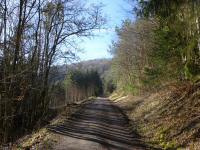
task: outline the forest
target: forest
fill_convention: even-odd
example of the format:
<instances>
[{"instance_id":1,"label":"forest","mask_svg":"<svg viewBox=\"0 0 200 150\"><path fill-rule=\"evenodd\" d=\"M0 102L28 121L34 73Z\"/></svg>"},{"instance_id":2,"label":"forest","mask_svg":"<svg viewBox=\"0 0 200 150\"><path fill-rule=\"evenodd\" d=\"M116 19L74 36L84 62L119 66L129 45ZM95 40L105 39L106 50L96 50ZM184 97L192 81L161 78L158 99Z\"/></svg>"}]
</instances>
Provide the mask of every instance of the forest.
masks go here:
<instances>
[{"instance_id":1,"label":"forest","mask_svg":"<svg viewBox=\"0 0 200 150\"><path fill-rule=\"evenodd\" d=\"M200 78L200 50L199 39L200 27L199 29L200 22L199 18L200 12L199 5L200 7L200 2L196 1L184 1L180 0L176 1L161 0L139 1L138 2L138 6L134 8L137 18L134 22L129 20L125 21L122 27L116 29L119 40L114 42L110 50L113 55L113 59L112 68L116 83L119 89L123 90L130 93L137 94L143 93L145 91L155 90L170 82L175 82L188 81L192 84L199 82Z\"/></svg>"},{"instance_id":2,"label":"forest","mask_svg":"<svg viewBox=\"0 0 200 150\"><path fill-rule=\"evenodd\" d=\"M199 127L200 105L200 1L178 0L137 0L133 10L136 15L135 20L126 20L121 27L116 28L118 39L114 41L109 51L113 56L111 69L112 75L112 81L116 88L118 94L114 93L111 97L120 101L121 100L122 106L136 126L136 128L147 141L156 145L160 148L169 150L184 149L196 150L200 149L200 144L199 139L200 131ZM133 95L118 99L119 95Z\"/></svg>"},{"instance_id":3,"label":"forest","mask_svg":"<svg viewBox=\"0 0 200 150\"><path fill-rule=\"evenodd\" d=\"M52 83L49 82L49 77L51 66L60 59L74 60L76 48L74 41L75 38L80 37L86 37L91 36L92 30L99 29L105 22L105 20L101 13L101 5L95 5L89 6L76 0L72 0L68 1L64 0L19 0L15 1L9 0L1 0L0 5L0 84L0 142L8 142L14 140L30 130L39 126L45 118L49 116L48 107Z\"/></svg>"},{"instance_id":4,"label":"forest","mask_svg":"<svg viewBox=\"0 0 200 150\"><path fill-rule=\"evenodd\" d=\"M115 100L122 97L122 99L127 96L131 102L124 111L129 115L129 119L138 124L138 131L152 144L159 145L163 149L176 149L180 146L184 146L188 145L189 141L198 141L200 133L199 121L200 111L200 17L200 1L191 0L131 0L130 5L132 8L131 14L134 19L127 19L123 21L122 25L115 28L116 38L112 41L108 51L113 57L109 59L98 59L73 63L58 65L58 62L63 60L70 62L77 59L78 42L76 44L76 39L93 36L93 31L103 29L106 24L106 18L102 13L102 9L103 5L89 5L78 0L0 0L0 145L3 143L13 142L23 136L46 125L48 121L58 115L49 108L54 107L66 106L73 103L101 96L108 97ZM102 110L109 112L106 107ZM112 108L119 110L114 105Z\"/></svg>"}]
</instances>

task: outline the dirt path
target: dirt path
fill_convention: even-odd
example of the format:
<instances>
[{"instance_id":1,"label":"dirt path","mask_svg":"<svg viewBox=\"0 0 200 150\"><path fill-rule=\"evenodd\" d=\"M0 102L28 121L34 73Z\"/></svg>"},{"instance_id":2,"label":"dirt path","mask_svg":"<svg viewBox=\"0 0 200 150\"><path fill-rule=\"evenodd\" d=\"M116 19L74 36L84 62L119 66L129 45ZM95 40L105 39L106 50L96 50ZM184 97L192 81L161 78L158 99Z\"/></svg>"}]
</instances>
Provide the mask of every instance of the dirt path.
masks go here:
<instances>
[{"instance_id":1,"label":"dirt path","mask_svg":"<svg viewBox=\"0 0 200 150\"><path fill-rule=\"evenodd\" d=\"M60 139L58 143L55 145L54 149L61 150L113 150L117 149L122 150L133 150L148 149L136 133L132 132L129 127L128 120L127 118L117 106L107 99L100 98L96 100L84 105L81 109L72 115L71 119L67 120L62 124L48 127L49 130L58 134Z\"/></svg>"}]
</instances>

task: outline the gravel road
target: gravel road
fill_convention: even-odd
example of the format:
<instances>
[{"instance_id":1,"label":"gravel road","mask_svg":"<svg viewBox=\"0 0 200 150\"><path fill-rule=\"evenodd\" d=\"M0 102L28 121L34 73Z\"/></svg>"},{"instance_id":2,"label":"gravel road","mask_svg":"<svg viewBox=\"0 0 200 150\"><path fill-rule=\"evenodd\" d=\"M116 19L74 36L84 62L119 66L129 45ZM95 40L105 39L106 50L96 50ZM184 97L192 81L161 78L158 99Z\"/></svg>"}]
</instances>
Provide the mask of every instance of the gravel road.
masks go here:
<instances>
[{"instance_id":1,"label":"gravel road","mask_svg":"<svg viewBox=\"0 0 200 150\"><path fill-rule=\"evenodd\" d=\"M122 110L109 100L104 98L99 98L95 100L87 103L79 110L73 114L71 118L67 120L62 124L51 126L48 129L51 131L56 133L60 135L60 139L56 145L55 145L54 149L61 150L144 150L149 149L142 141L140 137L134 132L130 128L127 116L122 112Z\"/></svg>"}]
</instances>

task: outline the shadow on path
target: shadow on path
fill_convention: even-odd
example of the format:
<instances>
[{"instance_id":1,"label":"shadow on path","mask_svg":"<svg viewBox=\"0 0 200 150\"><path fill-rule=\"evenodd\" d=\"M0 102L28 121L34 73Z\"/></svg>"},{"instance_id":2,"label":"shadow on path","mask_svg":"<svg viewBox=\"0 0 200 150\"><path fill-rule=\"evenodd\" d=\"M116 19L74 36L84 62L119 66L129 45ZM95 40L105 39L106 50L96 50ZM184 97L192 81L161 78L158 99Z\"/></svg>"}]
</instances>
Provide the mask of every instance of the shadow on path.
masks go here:
<instances>
[{"instance_id":1,"label":"shadow on path","mask_svg":"<svg viewBox=\"0 0 200 150\"><path fill-rule=\"evenodd\" d=\"M71 119L65 121L63 124L51 126L48 127L49 130L63 135L79 139L89 140L101 144L108 149L131 150L150 149L143 143L138 134L137 134L130 130L129 126L129 122L127 116L122 112L120 108L119 108L110 101L106 99L98 99L85 105L78 111L72 115Z\"/></svg>"}]
</instances>

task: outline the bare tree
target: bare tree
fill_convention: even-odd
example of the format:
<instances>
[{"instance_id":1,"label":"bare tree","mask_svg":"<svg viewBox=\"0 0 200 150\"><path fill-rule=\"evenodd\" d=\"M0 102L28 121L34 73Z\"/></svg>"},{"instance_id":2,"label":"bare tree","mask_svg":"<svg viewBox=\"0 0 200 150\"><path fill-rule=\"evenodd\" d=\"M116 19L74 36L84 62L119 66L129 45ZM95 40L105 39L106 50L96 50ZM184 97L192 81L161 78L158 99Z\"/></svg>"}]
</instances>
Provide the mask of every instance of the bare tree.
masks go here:
<instances>
[{"instance_id":1,"label":"bare tree","mask_svg":"<svg viewBox=\"0 0 200 150\"><path fill-rule=\"evenodd\" d=\"M14 137L15 133L13 133L11 129L18 128L22 133L34 126L43 116L45 116L48 109L49 97L49 74L52 64L57 61L60 54L65 54L65 58L74 58L73 45L72 40L84 36L91 36L93 30L101 28L105 21L101 13L101 6L88 6L77 0L29 0L20 0L16 1L8 0L1 0L0 7L0 57L0 122L3 122L0 125L0 142L8 142L10 136Z\"/></svg>"},{"instance_id":2,"label":"bare tree","mask_svg":"<svg viewBox=\"0 0 200 150\"><path fill-rule=\"evenodd\" d=\"M119 39L116 43L113 43L112 50L113 56L114 54L113 65L113 71L115 72L117 80L119 87L125 88L125 90L134 93L134 94L138 92L137 89L141 89L141 83L144 78L144 71L145 67L147 67L151 65L147 57L149 53L154 46L154 43L153 32L156 27L157 26L155 21L153 20L141 20L143 19L139 20L135 23L129 22L131 21L126 21L121 29L117 29L117 32Z\"/></svg>"}]
</instances>

